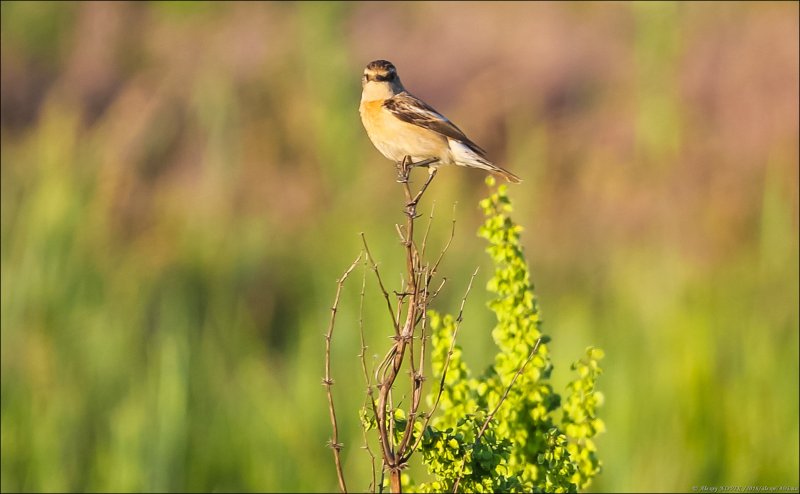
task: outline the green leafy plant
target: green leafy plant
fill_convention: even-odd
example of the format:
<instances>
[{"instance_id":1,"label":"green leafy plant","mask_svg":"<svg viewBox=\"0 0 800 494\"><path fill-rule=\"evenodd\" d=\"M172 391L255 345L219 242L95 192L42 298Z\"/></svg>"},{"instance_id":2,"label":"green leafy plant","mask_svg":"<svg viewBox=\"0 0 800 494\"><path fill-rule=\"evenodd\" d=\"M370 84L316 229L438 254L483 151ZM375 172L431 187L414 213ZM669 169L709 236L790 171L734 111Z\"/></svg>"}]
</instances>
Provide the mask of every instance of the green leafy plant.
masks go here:
<instances>
[{"instance_id":1,"label":"green leafy plant","mask_svg":"<svg viewBox=\"0 0 800 494\"><path fill-rule=\"evenodd\" d=\"M604 356L600 349L588 348L584 357L571 366L579 376L567 386L569 393L563 403L548 381L553 368L547 346L548 338L542 335L540 313L519 239L521 228L509 216L513 209L504 184L480 204L487 219L478 234L490 242L487 250L494 263L495 271L486 288L496 296L488 304L498 320L492 334L499 350L492 365L476 378L462 359L461 349L453 343L459 319L430 310L433 372L437 379L445 376L442 390L428 396L429 405L439 401L439 413L422 433L421 449L424 464L436 480L418 485L420 492L464 491L469 492L573 492L586 487L601 469L592 437L603 430L603 423L596 413L603 397L594 387L601 370L597 362Z\"/></svg>"}]
</instances>

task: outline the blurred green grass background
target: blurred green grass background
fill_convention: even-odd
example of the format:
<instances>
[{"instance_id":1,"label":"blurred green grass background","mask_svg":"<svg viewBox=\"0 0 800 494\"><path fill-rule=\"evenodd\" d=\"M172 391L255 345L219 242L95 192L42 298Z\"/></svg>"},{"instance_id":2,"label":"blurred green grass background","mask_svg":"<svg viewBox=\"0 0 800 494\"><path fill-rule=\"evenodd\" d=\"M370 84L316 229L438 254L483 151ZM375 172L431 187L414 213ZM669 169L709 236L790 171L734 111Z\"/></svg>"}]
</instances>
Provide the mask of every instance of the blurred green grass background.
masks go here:
<instances>
[{"instance_id":1,"label":"blurred green grass background","mask_svg":"<svg viewBox=\"0 0 800 494\"><path fill-rule=\"evenodd\" d=\"M378 57L393 60L409 89L449 116L496 160L526 180L511 190L554 354L556 388L563 392L569 364L590 344L606 349L602 415L609 430L598 440L604 471L592 486L593 491L686 491L701 485L798 486L798 3L242 3L2 2L2 7L2 164L1 171L2 491L332 491L336 489L323 387L323 335L337 278L360 250L358 232L365 231L387 279L398 280L404 258L392 224L401 221L402 197L392 166L371 147L358 119L359 80L364 64ZM455 241L442 268L449 281L436 308L455 311L473 267L482 266L478 288L489 278L476 201L488 193L478 171L445 168L426 197L437 202L431 243L444 243L453 214L457 221ZM333 351L335 386L350 489L366 489L370 472L355 413L364 395L357 359L359 270L344 293ZM486 294L476 287L467 305L461 339L469 364L478 369L491 359L490 316L485 309ZM371 354L383 354L386 344L381 301L368 277L366 321Z\"/></svg>"}]
</instances>

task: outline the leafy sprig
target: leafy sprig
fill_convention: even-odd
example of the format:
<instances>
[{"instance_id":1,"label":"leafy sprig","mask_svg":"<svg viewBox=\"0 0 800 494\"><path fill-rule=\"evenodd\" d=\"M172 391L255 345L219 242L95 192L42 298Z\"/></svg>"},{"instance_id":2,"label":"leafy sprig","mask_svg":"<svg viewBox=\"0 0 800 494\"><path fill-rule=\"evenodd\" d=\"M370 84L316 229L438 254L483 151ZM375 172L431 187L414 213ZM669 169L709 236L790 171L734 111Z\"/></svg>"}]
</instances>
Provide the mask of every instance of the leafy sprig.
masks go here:
<instances>
[{"instance_id":1,"label":"leafy sprig","mask_svg":"<svg viewBox=\"0 0 800 494\"><path fill-rule=\"evenodd\" d=\"M438 381L447 367L442 390L432 389L428 397L429 406L439 398L438 413L424 430L418 422L416 434L422 434L420 449L424 463L434 480L409 487L421 492L438 492L458 490L466 492L574 492L588 486L601 467L592 438L605 429L596 412L602 401L602 395L594 389L601 370L597 362L604 356L601 350L590 347L583 358L572 365L579 376L567 386L569 394L563 404L549 382L553 368L547 345L550 339L541 332L542 320L520 240L521 227L511 219L512 205L504 184L480 203L486 218L478 234L489 242L487 250L494 264L494 273L486 287L495 297L487 304L498 320L491 334L498 348L494 363L476 378L462 359L462 349L452 341L459 321L451 315L429 311L434 379Z\"/></svg>"}]
</instances>

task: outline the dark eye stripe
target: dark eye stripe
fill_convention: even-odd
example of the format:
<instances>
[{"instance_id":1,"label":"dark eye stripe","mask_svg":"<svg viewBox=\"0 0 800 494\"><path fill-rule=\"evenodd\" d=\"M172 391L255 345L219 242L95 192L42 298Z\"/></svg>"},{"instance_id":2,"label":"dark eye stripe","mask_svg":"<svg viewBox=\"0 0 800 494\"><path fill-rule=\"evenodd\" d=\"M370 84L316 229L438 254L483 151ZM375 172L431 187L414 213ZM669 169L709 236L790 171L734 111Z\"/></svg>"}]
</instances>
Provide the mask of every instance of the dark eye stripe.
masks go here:
<instances>
[{"instance_id":1,"label":"dark eye stripe","mask_svg":"<svg viewBox=\"0 0 800 494\"><path fill-rule=\"evenodd\" d=\"M372 72L363 74L362 79L369 81L374 81L383 82L392 81L396 79L396 73L393 71L386 73L376 73Z\"/></svg>"}]
</instances>

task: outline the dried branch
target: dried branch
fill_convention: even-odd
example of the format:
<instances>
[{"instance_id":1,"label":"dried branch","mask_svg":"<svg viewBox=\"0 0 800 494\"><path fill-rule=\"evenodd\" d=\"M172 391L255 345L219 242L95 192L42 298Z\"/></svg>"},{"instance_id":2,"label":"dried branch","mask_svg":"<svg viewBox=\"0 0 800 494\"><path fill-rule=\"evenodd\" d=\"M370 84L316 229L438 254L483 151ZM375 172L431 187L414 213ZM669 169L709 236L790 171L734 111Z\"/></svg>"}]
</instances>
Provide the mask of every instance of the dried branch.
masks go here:
<instances>
[{"instance_id":1,"label":"dried branch","mask_svg":"<svg viewBox=\"0 0 800 494\"><path fill-rule=\"evenodd\" d=\"M454 204L452 221L451 222L451 231L448 239L444 247L440 252L438 257L429 273L428 277L426 280L426 289L430 284L433 277L437 271L440 264L446 252L448 251L454 237L456 220L455 217L455 208L456 204ZM438 289L436 293L438 294Z\"/></svg>"},{"instance_id":2,"label":"dried branch","mask_svg":"<svg viewBox=\"0 0 800 494\"><path fill-rule=\"evenodd\" d=\"M437 408L444 390L446 377L454 350L456 339L463 317L463 312L467 298L472 288L473 282L480 268L476 268L471 277L464 295L462 299L460 307L447 356L443 368L438 393L431 411L426 414L426 418L422 428L424 432ZM410 457L420 444L423 435L420 435L406 456Z\"/></svg>"},{"instance_id":3,"label":"dried branch","mask_svg":"<svg viewBox=\"0 0 800 494\"><path fill-rule=\"evenodd\" d=\"M398 166L398 180L402 185L405 197L405 226L395 225L398 235L405 250L406 270L401 276L401 292L395 292L396 299L393 303L365 237L361 234L363 251L337 282L337 289L326 339L325 384L327 391L333 434L330 444L333 450L341 492L347 492L342 470L338 429L332 393L333 381L330 370L330 349L337 310L344 282L363 257L364 267L360 297L359 322L361 370L366 384L364 413L368 414L370 406L377 426L382 461L381 480L377 482L375 464L376 454L371 450L367 434L368 425L363 428L363 446L372 460L372 476L371 491L383 490L384 475L388 473L391 492L401 493L400 473L407 465L409 447L414 440L414 427L422 397L427 336L427 305L436 296L445 284L444 278L435 291L431 293L431 283L437 268L453 239L455 219L447 242L435 264L423 263L415 238L415 222L418 217L416 208L436 175L436 168L432 168L423 185L413 194L409 182L409 176L412 168L432 165L438 159L428 159L416 164L407 156ZM394 331L392 344L381 363L374 370L374 383L370 378L366 360L367 345L364 330L364 305L366 286L366 267L373 270L384 298ZM411 383L410 404L398 403L397 407L408 408L405 430L397 432L396 410L392 389L404 364L408 366ZM422 242L422 255L426 250L434 210L433 206ZM419 360L417 365L415 338L420 338ZM415 334L421 323L421 336Z\"/></svg>"},{"instance_id":4,"label":"dried branch","mask_svg":"<svg viewBox=\"0 0 800 494\"><path fill-rule=\"evenodd\" d=\"M437 297L439 293L446 283L447 282L447 278L443 278L439 286L436 290L432 292L431 296L431 300Z\"/></svg>"},{"instance_id":5,"label":"dried branch","mask_svg":"<svg viewBox=\"0 0 800 494\"><path fill-rule=\"evenodd\" d=\"M362 428L362 434L364 442L362 449L366 450L371 460L371 468L372 480L369 487L369 492L376 492L377 478L375 464L376 458L369 445L368 441L367 432L367 428Z\"/></svg>"},{"instance_id":6,"label":"dried branch","mask_svg":"<svg viewBox=\"0 0 800 494\"><path fill-rule=\"evenodd\" d=\"M422 384L422 374L415 367L413 342L415 329L422 313L426 310L427 292L429 281L420 268L420 259L414 236L417 205L436 175L436 168L432 169L426 181L416 194L412 194L408 178L412 168L418 166L426 166L438 161L433 159L414 164L407 156L398 166L398 182L402 184L406 200L405 212L406 216L405 230L396 225L397 232L406 251L406 270L405 279L401 280L402 292L397 293L397 313L391 312L395 329L394 343L379 367L376 376L378 391L376 418L382 453L384 471L389 471L391 492L401 492L400 472L406 465L404 458L413 429L420 400ZM405 430L399 444L395 444L394 437L395 421L393 415L392 390L407 353L410 359L409 365L412 382L411 402ZM406 312L405 319L401 327L399 316L404 308ZM388 292L384 289L384 296L389 307ZM368 258L372 261L372 256L366 247Z\"/></svg>"},{"instance_id":7,"label":"dried branch","mask_svg":"<svg viewBox=\"0 0 800 494\"><path fill-rule=\"evenodd\" d=\"M369 249L364 232L361 233L362 242L367 258L372 268L376 275L380 288L387 303L387 306L391 316L391 318L395 327L395 332L399 334L399 327L389 299L389 295L385 288L376 263Z\"/></svg>"},{"instance_id":8,"label":"dried branch","mask_svg":"<svg viewBox=\"0 0 800 494\"><path fill-rule=\"evenodd\" d=\"M435 207L435 200L432 203L428 221L421 245L420 255L423 259L426 251L427 241L434 215Z\"/></svg>"},{"instance_id":9,"label":"dried branch","mask_svg":"<svg viewBox=\"0 0 800 494\"><path fill-rule=\"evenodd\" d=\"M365 261L362 279L362 285L360 294L359 315L359 330L361 347L359 354L364 379L367 385L364 408L370 403L373 410L375 405L372 393L372 386L367 369L366 360L366 353L367 347L364 333L363 314L365 293L366 281L366 263ZM376 458L369 445L367 434L367 428L362 426L362 431L364 444L362 448L366 450L371 460L370 462L372 475L372 481L369 488L370 492L375 492L376 488L376 477L375 460Z\"/></svg>"},{"instance_id":10,"label":"dried branch","mask_svg":"<svg viewBox=\"0 0 800 494\"><path fill-rule=\"evenodd\" d=\"M340 456L340 451L343 447L343 444L339 442L338 425L335 410L332 392L332 387L334 383L331 374L330 355L332 334L335 326L335 320L342 289L347 278L361 259L363 253L362 251L351 265L337 281L337 288L334 302L331 308L331 316L328 329L325 338L326 342L325 359L325 376L323 380L323 384L326 388L326 392L328 400L330 417L333 431L333 437L328 443L333 451L340 491L343 493L347 492Z\"/></svg>"},{"instance_id":11,"label":"dried branch","mask_svg":"<svg viewBox=\"0 0 800 494\"><path fill-rule=\"evenodd\" d=\"M371 381L367 370L366 359L366 353L367 347L364 333L363 314L366 280L366 270L363 271L362 284L360 295L359 316L359 326L360 342L361 346L359 356L365 381L369 391L371 388Z\"/></svg>"}]
</instances>

